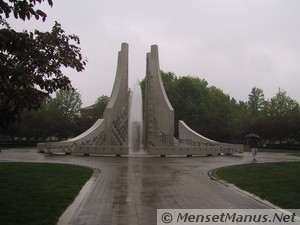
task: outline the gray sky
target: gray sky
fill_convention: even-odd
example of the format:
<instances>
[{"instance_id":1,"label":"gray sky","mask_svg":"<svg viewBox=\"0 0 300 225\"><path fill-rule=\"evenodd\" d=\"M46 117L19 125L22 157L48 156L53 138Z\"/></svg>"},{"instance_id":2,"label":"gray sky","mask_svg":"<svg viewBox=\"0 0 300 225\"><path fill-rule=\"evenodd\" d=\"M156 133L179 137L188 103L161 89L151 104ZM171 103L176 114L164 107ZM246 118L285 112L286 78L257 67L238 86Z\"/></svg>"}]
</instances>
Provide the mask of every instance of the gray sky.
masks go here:
<instances>
[{"instance_id":1,"label":"gray sky","mask_svg":"<svg viewBox=\"0 0 300 225\"><path fill-rule=\"evenodd\" d=\"M133 87L135 81L144 79L146 67L146 53L150 51L150 46L156 43L159 47L160 66L162 70L174 72L178 76L191 75L206 79L210 86L216 86L235 99L246 101L251 90L255 86L263 89L267 99L275 96L279 88L285 90L289 96L300 102L300 92L298 88L300 77L300 0L154 0L150 1L132 0L87 0L83 1L65 0L54 0L54 6L50 8L44 4L43 8L48 17L46 22L11 22L12 27L18 27L26 29L35 28L41 30L50 30L56 20L60 22L67 34L75 34L80 36L82 52L89 62L84 72L78 73L72 70L67 70L67 74L72 81L73 86L80 92L83 102L83 106L93 104L100 95L110 95L112 89L116 71L117 53L120 49L122 42L127 42L129 46L129 86Z\"/></svg>"}]
</instances>

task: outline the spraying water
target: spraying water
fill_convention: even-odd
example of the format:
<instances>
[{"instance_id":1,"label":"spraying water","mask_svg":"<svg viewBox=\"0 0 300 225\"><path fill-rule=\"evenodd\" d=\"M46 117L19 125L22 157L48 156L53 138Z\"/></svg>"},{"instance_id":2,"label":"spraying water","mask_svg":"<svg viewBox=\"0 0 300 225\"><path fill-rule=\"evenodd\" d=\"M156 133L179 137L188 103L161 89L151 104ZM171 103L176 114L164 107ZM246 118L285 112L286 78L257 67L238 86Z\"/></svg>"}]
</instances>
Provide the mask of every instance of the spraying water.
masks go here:
<instances>
[{"instance_id":1,"label":"spraying water","mask_svg":"<svg viewBox=\"0 0 300 225\"><path fill-rule=\"evenodd\" d=\"M129 111L128 127L129 149L129 153L136 153L142 150L142 133L143 129L142 127L143 123L142 106L142 97L141 88L138 82L134 85L134 89L130 92Z\"/></svg>"}]
</instances>

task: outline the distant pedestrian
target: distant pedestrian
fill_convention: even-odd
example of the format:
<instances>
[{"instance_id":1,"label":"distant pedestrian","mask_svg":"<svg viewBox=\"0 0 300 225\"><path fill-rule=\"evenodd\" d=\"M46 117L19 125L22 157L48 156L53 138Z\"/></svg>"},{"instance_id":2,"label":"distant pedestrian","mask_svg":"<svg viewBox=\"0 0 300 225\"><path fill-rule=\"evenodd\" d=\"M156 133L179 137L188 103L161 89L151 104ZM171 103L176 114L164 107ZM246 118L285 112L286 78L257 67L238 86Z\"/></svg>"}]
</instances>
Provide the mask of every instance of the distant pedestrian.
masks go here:
<instances>
[{"instance_id":1,"label":"distant pedestrian","mask_svg":"<svg viewBox=\"0 0 300 225\"><path fill-rule=\"evenodd\" d=\"M257 135L252 133L245 136L245 137L247 141L246 143L249 144L250 147L252 152L253 159L255 162L257 153L259 143L261 140L261 138Z\"/></svg>"},{"instance_id":2,"label":"distant pedestrian","mask_svg":"<svg viewBox=\"0 0 300 225\"><path fill-rule=\"evenodd\" d=\"M249 142L251 149L254 162L255 160L256 162L256 158L258 147L258 139L256 138L251 138L250 140L250 144Z\"/></svg>"}]
</instances>

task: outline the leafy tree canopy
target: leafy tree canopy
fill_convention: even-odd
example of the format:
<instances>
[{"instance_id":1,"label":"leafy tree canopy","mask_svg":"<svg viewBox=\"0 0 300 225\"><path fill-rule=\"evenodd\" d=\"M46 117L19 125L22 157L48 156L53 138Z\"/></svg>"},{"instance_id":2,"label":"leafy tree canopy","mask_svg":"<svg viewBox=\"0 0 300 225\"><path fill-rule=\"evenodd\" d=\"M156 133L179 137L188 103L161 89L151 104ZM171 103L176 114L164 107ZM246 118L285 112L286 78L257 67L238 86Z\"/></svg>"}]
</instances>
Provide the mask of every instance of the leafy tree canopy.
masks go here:
<instances>
[{"instance_id":1,"label":"leafy tree canopy","mask_svg":"<svg viewBox=\"0 0 300 225\"><path fill-rule=\"evenodd\" d=\"M66 35L60 24L56 21L51 32L41 32L37 30L33 32L24 31L18 32L11 28L6 20L12 13L16 19L29 20L32 18L45 20L47 16L44 12L35 7L37 3L45 2L45 0L0 0L0 75L0 127L7 127L18 118L24 109L38 109L45 100L50 97L50 94L60 89L67 89L71 88L71 82L67 76L63 74L61 67L69 67L78 71L83 71L87 61L81 56L80 41L76 35ZM47 0L48 4L52 6L52 0Z\"/></svg>"},{"instance_id":2,"label":"leafy tree canopy","mask_svg":"<svg viewBox=\"0 0 300 225\"><path fill-rule=\"evenodd\" d=\"M249 93L249 98L248 103L247 101L251 113L253 116L257 116L258 112L262 110L265 104L264 94L262 89L261 88L253 87L250 94Z\"/></svg>"},{"instance_id":3,"label":"leafy tree canopy","mask_svg":"<svg viewBox=\"0 0 300 225\"><path fill-rule=\"evenodd\" d=\"M109 101L109 97L105 95L101 95L103 96L98 97L94 105L94 109L92 115L93 119L98 120L96 119L103 118L103 114Z\"/></svg>"},{"instance_id":4,"label":"leafy tree canopy","mask_svg":"<svg viewBox=\"0 0 300 225\"><path fill-rule=\"evenodd\" d=\"M266 108L265 110L268 116L275 117L273 116L280 117L288 117L295 114L296 113L298 113L300 109L299 103L295 100L288 96L286 91L279 89L276 95L277 96L272 97L266 104Z\"/></svg>"},{"instance_id":5,"label":"leafy tree canopy","mask_svg":"<svg viewBox=\"0 0 300 225\"><path fill-rule=\"evenodd\" d=\"M257 133L262 137L272 140L276 140L288 142L295 140L300 140L299 124L300 120L300 107L298 102L290 98L285 91L279 89L278 93L271 99L265 101L263 90L256 87L252 88L249 98L247 102L240 101L238 102L220 89L214 86L209 86L207 81L196 77L188 76L177 77L174 73L161 71L162 79L166 92L175 112L175 133L177 130L177 124L179 119L184 121L193 129L197 132L207 137L218 141L235 142L242 142L246 134L251 133ZM144 80L140 83L144 86Z\"/></svg>"},{"instance_id":6,"label":"leafy tree canopy","mask_svg":"<svg viewBox=\"0 0 300 225\"><path fill-rule=\"evenodd\" d=\"M9 18L10 14L13 13L16 19L20 18L25 21L27 19L29 20L33 15L37 20L41 17L44 22L47 16L44 12L38 9L37 10L33 7L38 3L42 3L46 0L28 0L30 1L22 0L11 0L7 1L1 0L0 3L0 17L1 21L5 23L5 18ZM51 7L53 4L52 0L47 0L48 3Z\"/></svg>"},{"instance_id":7,"label":"leafy tree canopy","mask_svg":"<svg viewBox=\"0 0 300 225\"><path fill-rule=\"evenodd\" d=\"M80 116L81 112L82 101L79 92L76 91L72 89L68 90L65 90L61 89L56 93L56 97L50 100L45 106L46 110L52 111L55 112L59 112L63 115L67 117L71 120L73 120Z\"/></svg>"}]
</instances>

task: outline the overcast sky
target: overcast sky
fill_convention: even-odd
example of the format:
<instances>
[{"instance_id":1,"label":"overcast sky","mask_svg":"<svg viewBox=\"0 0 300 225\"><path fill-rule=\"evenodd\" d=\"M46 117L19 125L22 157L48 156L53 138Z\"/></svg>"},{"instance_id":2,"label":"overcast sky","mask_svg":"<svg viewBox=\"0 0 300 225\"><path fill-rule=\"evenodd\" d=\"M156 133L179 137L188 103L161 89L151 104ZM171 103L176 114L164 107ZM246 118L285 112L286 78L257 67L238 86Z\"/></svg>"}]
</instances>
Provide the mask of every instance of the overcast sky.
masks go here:
<instances>
[{"instance_id":1,"label":"overcast sky","mask_svg":"<svg viewBox=\"0 0 300 225\"><path fill-rule=\"evenodd\" d=\"M26 29L35 28L41 30L50 30L56 20L60 23L67 34L75 34L80 36L82 53L89 61L84 72L78 73L72 70L66 71L74 87L80 92L83 102L83 106L93 104L99 96L111 94L116 71L117 55L123 41L129 44L129 86L133 86L136 81L144 79L146 67L146 53L150 51L150 46L156 43L159 47L160 66L162 70L172 72L179 76L191 75L207 80L210 86L216 86L235 99L246 101L251 90L255 86L263 89L266 99L273 97L277 93L279 88L285 90L291 98L300 101L299 81L300 80L300 0L294 0L153 0L149 1L133 0L53 0L55 6L51 8L44 4L43 8L48 16L46 23L32 21L11 23L13 28L18 27Z\"/></svg>"}]
</instances>

